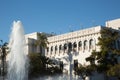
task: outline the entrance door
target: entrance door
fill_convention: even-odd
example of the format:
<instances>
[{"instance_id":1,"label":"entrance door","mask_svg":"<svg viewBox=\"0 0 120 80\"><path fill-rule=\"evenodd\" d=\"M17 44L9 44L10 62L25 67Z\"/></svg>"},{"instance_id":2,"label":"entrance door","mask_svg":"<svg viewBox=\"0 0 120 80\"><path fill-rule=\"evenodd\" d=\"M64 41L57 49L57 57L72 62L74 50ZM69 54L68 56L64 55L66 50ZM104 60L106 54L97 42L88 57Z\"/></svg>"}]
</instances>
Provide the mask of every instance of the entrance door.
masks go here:
<instances>
[{"instance_id":1,"label":"entrance door","mask_svg":"<svg viewBox=\"0 0 120 80\"><path fill-rule=\"evenodd\" d=\"M78 60L74 60L74 70L76 71L78 68Z\"/></svg>"}]
</instances>

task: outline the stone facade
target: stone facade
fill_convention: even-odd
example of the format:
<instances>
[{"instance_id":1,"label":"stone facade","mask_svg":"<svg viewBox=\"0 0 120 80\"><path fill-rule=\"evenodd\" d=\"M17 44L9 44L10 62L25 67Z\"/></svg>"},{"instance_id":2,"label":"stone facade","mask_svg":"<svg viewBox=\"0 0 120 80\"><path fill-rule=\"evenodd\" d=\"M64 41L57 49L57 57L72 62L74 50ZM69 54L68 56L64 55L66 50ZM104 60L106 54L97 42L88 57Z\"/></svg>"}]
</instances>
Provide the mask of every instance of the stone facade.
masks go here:
<instances>
[{"instance_id":1,"label":"stone facade","mask_svg":"<svg viewBox=\"0 0 120 80\"><path fill-rule=\"evenodd\" d=\"M26 52L27 54L32 53L37 53L38 52L35 45L35 41L37 40L38 36L38 32L34 32L36 33L33 33L25 35L26 43Z\"/></svg>"},{"instance_id":2,"label":"stone facade","mask_svg":"<svg viewBox=\"0 0 120 80\"><path fill-rule=\"evenodd\" d=\"M120 19L114 19L116 20L107 21L106 23L106 27L108 27L118 30L120 30Z\"/></svg>"},{"instance_id":3,"label":"stone facade","mask_svg":"<svg viewBox=\"0 0 120 80\"><path fill-rule=\"evenodd\" d=\"M72 53L74 57L73 61L74 60L76 60L77 58L78 62L80 62L82 64L86 64L85 58L89 56L91 54L92 50L99 50L99 46L96 45L98 41L98 37L100 37L100 31L102 28L102 26L97 26L95 27L86 29L72 32L66 33L64 34L51 37L48 37L48 41L49 41L48 47L46 51L46 54L44 54L48 57L53 58L58 58L63 57L70 53ZM77 56L75 55L77 52Z\"/></svg>"},{"instance_id":4,"label":"stone facade","mask_svg":"<svg viewBox=\"0 0 120 80\"><path fill-rule=\"evenodd\" d=\"M94 27L81 30L70 32L64 34L48 37L48 40L49 44L47 45L47 49L45 49L45 51L44 55L50 58L59 62L60 61L62 61L64 65L64 71L66 71L70 74L72 74L72 69L74 68L74 64L77 62L79 64L85 65L90 64L85 61L86 57L90 56L92 51L94 50L99 51L101 47L97 46L99 36L100 37L101 36L100 31L102 28L107 27L111 28L115 30L120 30L120 19L114 19L116 20L107 21L105 26L96 26ZM26 35L27 47L27 53L32 52L36 53L36 47L33 45L32 45L35 41L36 39L37 41L37 34L40 34L36 32L31 34Z\"/></svg>"},{"instance_id":5,"label":"stone facade","mask_svg":"<svg viewBox=\"0 0 120 80\"><path fill-rule=\"evenodd\" d=\"M26 54L33 53L40 53L40 50L38 46L40 46L36 44L36 40L38 40L38 35L41 34L46 34L48 36L52 36L50 34L39 32L35 32L33 33L27 34L25 35L26 45ZM45 53L45 49L43 49L43 52ZM42 54L44 55L46 54L44 54Z\"/></svg>"},{"instance_id":6,"label":"stone facade","mask_svg":"<svg viewBox=\"0 0 120 80\"><path fill-rule=\"evenodd\" d=\"M45 54L47 57L54 58L60 58L66 56L66 54L72 53L74 57L73 60L76 60L77 59L79 63L84 64L86 64L85 58L89 56L93 50L99 51L100 49L100 47L96 45L98 42L98 37L100 37L101 33L100 35L100 31L103 27L104 26L96 26L94 27L85 29L76 31L63 34L50 37L48 37L48 43L49 41L48 47ZM119 30L120 28L120 19L114 19L116 20L107 21L105 26L104 27L108 27L112 28L116 30ZM73 54L78 53L77 56L76 56Z\"/></svg>"}]
</instances>

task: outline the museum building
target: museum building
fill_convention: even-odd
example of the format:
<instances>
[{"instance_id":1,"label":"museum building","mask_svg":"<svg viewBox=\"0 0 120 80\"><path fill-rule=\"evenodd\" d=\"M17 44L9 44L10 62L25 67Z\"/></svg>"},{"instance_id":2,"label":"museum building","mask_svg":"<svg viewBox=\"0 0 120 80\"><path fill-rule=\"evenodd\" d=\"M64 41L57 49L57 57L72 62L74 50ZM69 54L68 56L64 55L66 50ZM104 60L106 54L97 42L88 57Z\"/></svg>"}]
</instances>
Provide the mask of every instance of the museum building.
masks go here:
<instances>
[{"instance_id":1,"label":"museum building","mask_svg":"<svg viewBox=\"0 0 120 80\"><path fill-rule=\"evenodd\" d=\"M100 50L100 46L97 45L98 41L98 39L101 35L100 33L101 29L106 28L111 28L118 31L120 30L120 19L114 19L116 20L111 20L106 22L105 25L106 26L100 26L100 25L89 28L83 29L76 31L74 31L58 35L51 36L48 34L46 34L50 36L48 37L47 37L49 44L47 44L47 48L44 50L43 48L44 54L42 54L54 60L63 62L64 66L64 69L69 71L71 71L67 69L73 68L72 64L73 65L76 63L80 64L85 65L89 64L85 59L90 56L92 51L94 50L98 51ZM34 46L35 41L38 39L38 34L41 34L38 32L34 32L36 33L27 34L25 35L27 44L27 53L31 53L29 52L35 53L39 52L39 51L36 46ZM120 40L116 41L120 43ZM119 47L116 44L117 48Z\"/></svg>"}]
</instances>

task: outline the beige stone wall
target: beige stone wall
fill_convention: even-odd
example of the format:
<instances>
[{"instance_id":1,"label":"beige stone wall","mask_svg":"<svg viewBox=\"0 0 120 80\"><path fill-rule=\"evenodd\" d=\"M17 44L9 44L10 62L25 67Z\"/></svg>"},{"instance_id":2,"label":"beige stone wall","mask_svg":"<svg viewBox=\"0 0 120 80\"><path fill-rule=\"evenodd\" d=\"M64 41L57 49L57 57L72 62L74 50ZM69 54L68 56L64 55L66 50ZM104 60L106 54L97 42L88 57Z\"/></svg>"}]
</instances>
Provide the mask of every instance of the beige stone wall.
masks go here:
<instances>
[{"instance_id":1,"label":"beige stone wall","mask_svg":"<svg viewBox=\"0 0 120 80\"><path fill-rule=\"evenodd\" d=\"M61 41L59 42L66 40L79 37L83 37L89 35L91 35L95 33L98 33L101 28L101 26L98 26L94 27L82 30L72 32L59 35L51 37L48 37L48 40L51 44L51 42L58 42Z\"/></svg>"},{"instance_id":2,"label":"beige stone wall","mask_svg":"<svg viewBox=\"0 0 120 80\"><path fill-rule=\"evenodd\" d=\"M99 50L99 47L96 45L98 41L98 37L100 37L100 31L102 28L101 26L98 26L94 27L82 30L72 32L59 35L51 37L48 37L48 42L49 42L48 46L49 50L47 53L47 49L45 55L48 57L53 58L57 58L59 57L60 59L60 55L62 57L66 56L67 53L68 55L68 44L71 43L72 45L72 47L73 47L73 44L76 43L77 47L75 48L72 48L72 49L71 53L72 51L73 55L74 53L78 53L78 54L76 57L75 55L73 61L74 59L78 59L78 61L82 64L86 63L85 58L89 56L91 54L92 50ZM67 45L67 49L65 50L63 50L63 48L66 43ZM82 45L80 48L78 45L81 40ZM62 50L59 49L60 44L62 46ZM92 40L92 45L90 45L90 41ZM57 46L57 50L55 50L55 46ZM51 48L53 48L52 50L51 52ZM86 42L86 47L85 45Z\"/></svg>"},{"instance_id":3,"label":"beige stone wall","mask_svg":"<svg viewBox=\"0 0 120 80\"><path fill-rule=\"evenodd\" d=\"M120 19L114 19L116 20L107 21L106 23L106 27L110 27L114 29L120 30Z\"/></svg>"},{"instance_id":4,"label":"beige stone wall","mask_svg":"<svg viewBox=\"0 0 120 80\"><path fill-rule=\"evenodd\" d=\"M38 38L37 34L39 33L35 32L30 34L25 35L26 45L26 54L32 53L36 53L37 51L36 52L36 47L34 45L36 39L37 41L37 36Z\"/></svg>"}]
</instances>

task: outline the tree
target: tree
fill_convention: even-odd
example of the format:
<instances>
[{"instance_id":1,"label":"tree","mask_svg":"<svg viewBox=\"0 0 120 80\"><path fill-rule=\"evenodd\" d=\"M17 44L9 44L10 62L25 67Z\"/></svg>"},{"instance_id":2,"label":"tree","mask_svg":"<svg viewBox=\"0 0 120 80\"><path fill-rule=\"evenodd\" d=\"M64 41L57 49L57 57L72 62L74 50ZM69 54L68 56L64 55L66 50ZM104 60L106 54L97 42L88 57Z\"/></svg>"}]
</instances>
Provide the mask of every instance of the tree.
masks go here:
<instances>
[{"instance_id":1,"label":"tree","mask_svg":"<svg viewBox=\"0 0 120 80\"><path fill-rule=\"evenodd\" d=\"M120 80L120 64L117 64L115 65L108 70L107 73L108 76L117 77L118 77L119 80Z\"/></svg>"},{"instance_id":2,"label":"tree","mask_svg":"<svg viewBox=\"0 0 120 80\"><path fill-rule=\"evenodd\" d=\"M56 65L53 60L50 59L46 57L41 55L42 54L36 53L29 53L29 55L28 56L30 61L29 74L30 77L34 77L35 76L36 77L41 75L45 75L49 74L49 75L57 73L61 73L60 70L60 68L56 66ZM46 67L46 65L49 65L49 67Z\"/></svg>"},{"instance_id":3,"label":"tree","mask_svg":"<svg viewBox=\"0 0 120 80\"><path fill-rule=\"evenodd\" d=\"M36 47L37 45L40 50L40 53L44 53L42 52L42 48L46 48L48 43L46 34L44 33L38 33L38 38L35 44L36 44Z\"/></svg>"},{"instance_id":4,"label":"tree","mask_svg":"<svg viewBox=\"0 0 120 80\"><path fill-rule=\"evenodd\" d=\"M116 46L117 39L118 41L120 36L119 33L119 31L109 28L103 28L100 32L101 35L98 39L99 41L97 45L100 46L100 50L99 52L97 51L93 51L91 55L87 58L86 57L86 61L89 61L90 62L90 66L94 65L92 64L96 62L97 62L95 69L96 70L99 72L101 72L105 74L106 75L107 75L107 71L108 71L117 64L118 64L118 60L117 60L120 55L120 48L117 47L119 46Z\"/></svg>"},{"instance_id":5,"label":"tree","mask_svg":"<svg viewBox=\"0 0 120 80\"><path fill-rule=\"evenodd\" d=\"M29 76L34 75L32 76L36 76L40 74L43 67L42 62L40 58L40 55L37 53L29 53L28 57L29 57L30 62L28 63L30 64L29 71Z\"/></svg>"},{"instance_id":6,"label":"tree","mask_svg":"<svg viewBox=\"0 0 120 80\"><path fill-rule=\"evenodd\" d=\"M7 53L8 46L7 48L8 43L7 42L3 42L3 40L0 40L1 44L0 45L1 53L0 51L1 55L2 65L2 72L3 80L4 80L5 70L5 61Z\"/></svg>"},{"instance_id":7,"label":"tree","mask_svg":"<svg viewBox=\"0 0 120 80\"><path fill-rule=\"evenodd\" d=\"M75 73L80 76L83 80L85 80L87 76L92 75L92 67L88 66L86 66L80 65L76 70L76 72Z\"/></svg>"}]
</instances>

